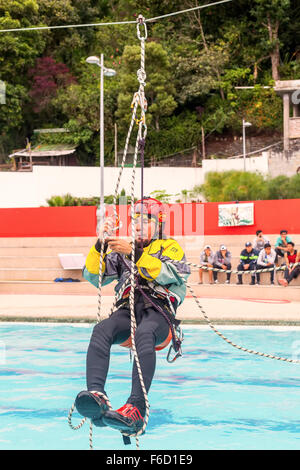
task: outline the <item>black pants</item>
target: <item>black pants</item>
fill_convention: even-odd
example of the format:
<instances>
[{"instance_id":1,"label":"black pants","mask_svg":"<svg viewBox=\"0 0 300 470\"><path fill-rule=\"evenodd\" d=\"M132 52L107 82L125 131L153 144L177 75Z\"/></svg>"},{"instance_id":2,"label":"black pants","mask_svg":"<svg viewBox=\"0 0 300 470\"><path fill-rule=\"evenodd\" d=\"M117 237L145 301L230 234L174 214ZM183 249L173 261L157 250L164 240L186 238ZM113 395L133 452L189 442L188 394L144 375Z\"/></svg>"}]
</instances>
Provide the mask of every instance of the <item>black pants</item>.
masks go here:
<instances>
[{"instance_id":1,"label":"black pants","mask_svg":"<svg viewBox=\"0 0 300 470\"><path fill-rule=\"evenodd\" d=\"M257 265L256 268L257 270L264 269L274 268L275 264L271 264L273 265L267 266ZM270 272L270 282L274 282L274 269L271 271ZM256 273L257 281L260 282L260 274L262 273Z\"/></svg>"},{"instance_id":2,"label":"black pants","mask_svg":"<svg viewBox=\"0 0 300 470\"><path fill-rule=\"evenodd\" d=\"M254 262L250 262L249 267L247 270L247 271L250 270L252 271L256 269L256 263ZM238 271L245 271L244 265L241 263L240 263L237 268ZM255 283L255 274L251 274L251 282L254 283ZM238 274L238 277L239 283L242 283L242 274Z\"/></svg>"},{"instance_id":3,"label":"black pants","mask_svg":"<svg viewBox=\"0 0 300 470\"><path fill-rule=\"evenodd\" d=\"M217 271L213 271L213 274L214 280L217 280L218 273ZM231 273L226 273L227 279L229 281L231 277ZM215 268L221 269L223 268L214 263L213 266ZM227 270L231 270L231 264L228 264L226 268Z\"/></svg>"},{"instance_id":4,"label":"black pants","mask_svg":"<svg viewBox=\"0 0 300 470\"><path fill-rule=\"evenodd\" d=\"M130 312L128 309L120 308L109 317L98 324L94 327L87 354L87 387L89 391L97 391L104 392L104 389L108 371L110 358L110 350L112 344L120 344L130 337ZM156 363L156 355L155 346L162 343L167 337L169 333L169 326L166 320L161 313L152 308L145 309L143 299L141 299L136 302L135 312L137 327L135 334L135 344L141 368L146 391L148 392L154 375ZM145 413L145 404L143 392L141 387L136 364L134 360L132 372L132 386L131 393L127 401L137 407L143 416Z\"/></svg>"},{"instance_id":5,"label":"black pants","mask_svg":"<svg viewBox=\"0 0 300 470\"><path fill-rule=\"evenodd\" d=\"M275 247L275 251L277 255L277 257L280 256L280 257L284 257L284 255L286 252L277 247L276 249Z\"/></svg>"},{"instance_id":6,"label":"black pants","mask_svg":"<svg viewBox=\"0 0 300 470\"><path fill-rule=\"evenodd\" d=\"M285 279L290 283L292 280L297 278L300 273L300 267L298 264L289 274L289 270L287 269L285 269L284 274Z\"/></svg>"}]
</instances>

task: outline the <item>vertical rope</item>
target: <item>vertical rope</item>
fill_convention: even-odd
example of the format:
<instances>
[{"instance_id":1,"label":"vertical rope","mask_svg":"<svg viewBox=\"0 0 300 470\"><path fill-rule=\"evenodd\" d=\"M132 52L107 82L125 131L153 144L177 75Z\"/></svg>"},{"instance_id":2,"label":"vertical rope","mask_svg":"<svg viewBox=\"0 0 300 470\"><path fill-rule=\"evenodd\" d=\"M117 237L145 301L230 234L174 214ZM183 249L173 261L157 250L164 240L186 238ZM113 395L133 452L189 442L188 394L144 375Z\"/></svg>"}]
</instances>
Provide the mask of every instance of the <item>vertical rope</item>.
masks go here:
<instances>
[{"instance_id":1,"label":"vertical rope","mask_svg":"<svg viewBox=\"0 0 300 470\"><path fill-rule=\"evenodd\" d=\"M114 194L114 201L113 208L116 221L118 216L116 208L117 204L117 199L121 178L123 172L128 150L131 135L134 123L137 122L139 126L136 140L131 181L131 227L132 232L131 237L132 247L130 273L130 284L131 286L129 298L131 325L131 336L132 348L142 390L144 395L146 411L142 429L136 433L132 434L123 433L125 436L136 437L136 448L139 449L139 437L144 431L147 425L149 416L149 403L138 356L135 344L135 338L136 324L134 302L135 278L135 242L136 236L134 222L134 191L136 172L137 159L139 150L141 150L142 168L144 164L144 148L147 129L145 118L145 112L147 106L144 93L144 89L146 76L145 69L145 40L147 37L147 30L145 20L140 14L137 21L137 35L141 42L141 68L137 71L137 76L140 84L138 93L134 95L134 102L131 121L126 139L121 166L118 177ZM101 322L101 301L102 279L102 270L104 254L104 249L105 237L103 236L101 242L99 265L98 302L97 321ZM85 417L78 426L74 427L71 422L72 414L75 408L75 403L70 410L68 418L69 424L72 429L79 429L87 419ZM93 449L93 426L91 420L89 434L90 449ZM138 106L141 106L141 118L137 121L136 116ZM144 25L145 36L141 37L139 26ZM112 313L116 304L116 300L117 296L115 296L113 306L110 313Z\"/></svg>"}]
</instances>

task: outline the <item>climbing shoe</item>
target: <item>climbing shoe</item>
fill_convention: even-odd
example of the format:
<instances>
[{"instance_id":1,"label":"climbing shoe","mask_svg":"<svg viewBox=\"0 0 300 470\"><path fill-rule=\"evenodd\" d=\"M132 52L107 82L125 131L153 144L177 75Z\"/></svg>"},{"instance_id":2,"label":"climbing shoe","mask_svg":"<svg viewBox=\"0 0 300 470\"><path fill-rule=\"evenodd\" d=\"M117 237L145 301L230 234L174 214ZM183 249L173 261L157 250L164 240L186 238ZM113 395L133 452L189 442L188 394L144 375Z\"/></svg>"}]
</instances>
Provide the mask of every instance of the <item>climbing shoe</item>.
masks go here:
<instances>
[{"instance_id":1,"label":"climbing shoe","mask_svg":"<svg viewBox=\"0 0 300 470\"><path fill-rule=\"evenodd\" d=\"M81 391L77 396L75 400L75 405L78 412L83 416L88 418L92 420L92 423L96 426L102 427L106 425L103 422L103 415L109 408L105 400L99 392L95 391Z\"/></svg>"},{"instance_id":2,"label":"climbing shoe","mask_svg":"<svg viewBox=\"0 0 300 470\"><path fill-rule=\"evenodd\" d=\"M122 432L130 433L135 433L139 431L143 427L144 423L144 419L141 414L137 407L135 407L131 404L127 403L122 407L116 411L110 410L106 411L103 416L102 420L104 424L118 430Z\"/></svg>"}]
</instances>

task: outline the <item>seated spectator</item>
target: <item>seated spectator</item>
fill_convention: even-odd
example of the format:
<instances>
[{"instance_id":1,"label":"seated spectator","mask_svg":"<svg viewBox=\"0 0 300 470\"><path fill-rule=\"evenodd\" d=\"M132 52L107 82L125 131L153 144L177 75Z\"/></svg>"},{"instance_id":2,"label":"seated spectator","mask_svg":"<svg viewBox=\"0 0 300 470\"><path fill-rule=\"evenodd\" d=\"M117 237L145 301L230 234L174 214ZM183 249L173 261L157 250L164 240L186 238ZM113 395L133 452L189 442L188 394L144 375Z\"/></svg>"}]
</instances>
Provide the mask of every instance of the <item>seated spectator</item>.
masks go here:
<instances>
[{"instance_id":1,"label":"seated spectator","mask_svg":"<svg viewBox=\"0 0 300 470\"><path fill-rule=\"evenodd\" d=\"M270 243L266 243L263 248L259 253L257 263L257 267L256 265L257 270L263 269L270 268L275 268L276 252L271 247ZM274 269L270 272L270 280L271 284L274 284ZM260 273L256 273L257 280L257 284L260 284Z\"/></svg>"},{"instance_id":2,"label":"seated spectator","mask_svg":"<svg viewBox=\"0 0 300 470\"><path fill-rule=\"evenodd\" d=\"M298 254L296 250L294 250L296 253L295 263L293 263L293 267L289 265L288 269L286 269L284 278L279 280L278 282L282 285L286 287L293 280L291 279L296 279L300 273L300 252L299 250Z\"/></svg>"},{"instance_id":3,"label":"seated spectator","mask_svg":"<svg viewBox=\"0 0 300 470\"><path fill-rule=\"evenodd\" d=\"M225 245L221 245L220 250L215 253L213 263L213 267L216 268L227 270L231 270L231 254L227 249ZM217 276L218 278L218 273L217 271L213 271L214 282L218 284ZM230 283L231 272L227 273L226 274L226 283Z\"/></svg>"},{"instance_id":4,"label":"seated spectator","mask_svg":"<svg viewBox=\"0 0 300 470\"><path fill-rule=\"evenodd\" d=\"M240 255L240 263L237 267L238 271L246 271L250 270L252 271L256 269L256 264L258 257L258 251L254 250L251 242L246 242L245 247L242 251ZM251 273L251 281L250 285L255 285L255 274ZM243 284L242 279L242 274L238 274L238 283L236 284Z\"/></svg>"},{"instance_id":5,"label":"seated spectator","mask_svg":"<svg viewBox=\"0 0 300 470\"><path fill-rule=\"evenodd\" d=\"M287 244L288 248L288 250L284 255L284 262L283 266L285 266L284 276L284 280L280 279L278 282L283 285L288 285L288 283L282 283L282 281L287 281L291 273L293 265L296 263L297 255L297 250L294 249L295 245L292 241ZM292 279L292 277L289 281L289 283Z\"/></svg>"},{"instance_id":6,"label":"seated spectator","mask_svg":"<svg viewBox=\"0 0 300 470\"><path fill-rule=\"evenodd\" d=\"M258 251L259 252L264 248L265 244L270 243L270 240L266 238L263 234L262 230L257 230L256 232L256 236L253 242L253 249Z\"/></svg>"},{"instance_id":7,"label":"seated spectator","mask_svg":"<svg viewBox=\"0 0 300 470\"><path fill-rule=\"evenodd\" d=\"M200 255L200 264L209 267L213 267L214 254L211 249L210 245L205 245L204 249ZM199 268L199 284L203 284L203 269ZM213 274L212 270L208 270L209 279L209 283L212 284L213 282Z\"/></svg>"},{"instance_id":8,"label":"seated spectator","mask_svg":"<svg viewBox=\"0 0 300 470\"><path fill-rule=\"evenodd\" d=\"M284 257L285 252L289 251L288 250L288 243L292 241L290 237L286 234L288 233L287 230L282 230L281 229L280 234L276 241L275 246L275 250L277 255L281 257Z\"/></svg>"}]
</instances>

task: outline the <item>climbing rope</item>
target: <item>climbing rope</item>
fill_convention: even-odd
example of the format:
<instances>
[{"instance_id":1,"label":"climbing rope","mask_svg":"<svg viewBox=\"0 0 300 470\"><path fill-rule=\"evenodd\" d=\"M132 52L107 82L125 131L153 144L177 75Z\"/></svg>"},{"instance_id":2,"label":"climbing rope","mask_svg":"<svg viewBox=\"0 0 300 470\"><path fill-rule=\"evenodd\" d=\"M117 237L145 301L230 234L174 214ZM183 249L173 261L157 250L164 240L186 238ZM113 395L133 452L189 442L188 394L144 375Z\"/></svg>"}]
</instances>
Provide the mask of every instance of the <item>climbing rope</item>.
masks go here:
<instances>
[{"instance_id":1,"label":"climbing rope","mask_svg":"<svg viewBox=\"0 0 300 470\"><path fill-rule=\"evenodd\" d=\"M242 271L234 270L227 270L219 268L209 267L205 265L198 265L194 263L189 262L188 265L194 267L208 271L212 271L219 272L237 274L241 275L246 274L253 274L265 272L278 271L283 271L289 268L285 265L283 266L276 266L269 268L264 268L257 270L246 270ZM295 263L290 265L291 266L296 266L300 265L300 263Z\"/></svg>"},{"instance_id":2,"label":"climbing rope","mask_svg":"<svg viewBox=\"0 0 300 470\"><path fill-rule=\"evenodd\" d=\"M72 425L72 415L75 409L75 403L74 403L71 408L68 415L68 423L71 429L76 430L80 429L83 425L86 422L87 418L83 418L77 426ZM93 450L93 425L91 420L90 422L89 433L89 437L90 449ZM110 402L108 398L104 393L98 392L96 393L105 399L103 400L105 400L109 410L113 410Z\"/></svg>"},{"instance_id":3,"label":"climbing rope","mask_svg":"<svg viewBox=\"0 0 300 470\"><path fill-rule=\"evenodd\" d=\"M143 427L136 433L122 433L125 438L124 441L131 437L136 437L136 448L139 449L139 436L144 432L148 422L149 414L149 402L144 382L141 368L135 344L135 332L137 327L136 323L134 307L135 273L135 239L134 210L135 176L138 154L140 150L144 157L144 149L147 132L146 119L145 115L147 108L147 102L145 97L144 88L146 84L145 59L145 42L147 38L147 29L144 16L139 15L137 19L137 36L141 44L141 59L140 68L137 72L137 76L139 83L139 90L134 96L132 111L132 116L124 148L122 161L115 189L113 206L115 221L119 220L116 208L117 204L117 197L122 174L125 164L131 135L133 128L135 122L138 126L138 130L135 147L133 162L131 185L131 226L132 232L131 241L132 247L130 273L130 286L131 286L129 298L131 326L131 347L138 372L141 387L143 392L146 408ZM99 271L97 320L98 323L102 321L101 314L101 299L102 281L101 270L103 265L105 242L105 233L101 240L100 248ZM85 422L85 417L77 426L73 426L71 418L75 407L75 402L69 411L68 420L69 426L74 430L81 428ZM90 430L89 434L90 448L93 449L93 424L90 420ZM110 402L105 394L101 394L108 404L109 409L112 409ZM117 293L110 312L111 315L115 307L117 299ZM140 118L136 118L138 106L141 108ZM140 33L143 26L144 34Z\"/></svg>"},{"instance_id":4,"label":"climbing rope","mask_svg":"<svg viewBox=\"0 0 300 470\"><path fill-rule=\"evenodd\" d=\"M131 324L131 346L138 373L141 387L143 392L146 408L143 427L135 434L123 433L124 436L136 438L136 448L139 449L139 437L144 431L147 425L149 416L149 402L144 382L141 368L135 344L135 332L137 327L136 322L135 315L134 300L136 283L135 282L135 240L136 236L135 232L134 215L134 202L135 176L137 161L141 140L145 140L147 132L145 113L145 100L144 89L146 77L145 66L145 41L147 38L147 29L144 17L140 14L137 20L137 36L141 43L141 66L137 73L137 77L139 82L139 104L141 108L141 117L138 121L138 131L135 148L132 173L131 186L131 229L132 233L131 240L132 249L131 256L130 283L131 287L129 296L129 300ZM140 26L144 26L144 35L141 35Z\"/></svg>"}]
</instances>

